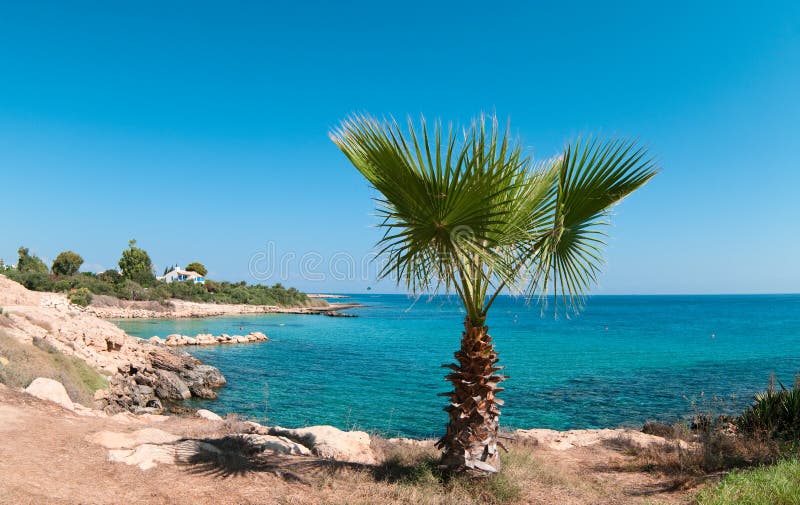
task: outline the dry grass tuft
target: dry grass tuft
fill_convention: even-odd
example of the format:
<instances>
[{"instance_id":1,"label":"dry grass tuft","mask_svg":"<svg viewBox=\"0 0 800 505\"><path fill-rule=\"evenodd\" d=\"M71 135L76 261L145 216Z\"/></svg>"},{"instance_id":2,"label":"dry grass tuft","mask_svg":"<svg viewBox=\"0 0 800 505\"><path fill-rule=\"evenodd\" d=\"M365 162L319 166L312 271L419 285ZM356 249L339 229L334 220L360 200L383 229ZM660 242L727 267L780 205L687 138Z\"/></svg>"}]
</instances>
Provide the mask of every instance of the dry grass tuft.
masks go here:
<instances>
[{"instance_id":1,"label":"dry grass tuft","mask_svg":"<svg viewBox=\"0 0 800 505\"><path fill-rule=\"evenodd\" d=\"M616 441L617 449L633 458L618 464L613 470L620 471L657 473L672 478L674 489L689 489L710 478L715 478L732 469L743 468L775 462L781 457L781 447L768 437L729 432L718 426L709 425L699 432L690 430L685 424L676 424L672 431L671 440L664 444L641 447L621 439Z\"/></svg>"},{"instance_id":2,"label":"dry grass tuft","mask_svg":"<svg viewBox=\"0 0 800 505\"><path fill-rule=\"evenodd\" d=\"M439 452L429 445L399 443L395 444L376 438L373 444L381 462L375 467L342 467L307 481L322 498L324 503L347 504L400 503L431 505L495 505L521 503L529 503L533 495L540 497L545 493L558 502L558 497L581 495L594 492L577 477L549 464L536 454L534 447L511 444L508 453L501 454L502 472L486 479L445 478L438 468ZM539 499L536 503L544 503L549 501Z\"/></svg>"}]
</instances>

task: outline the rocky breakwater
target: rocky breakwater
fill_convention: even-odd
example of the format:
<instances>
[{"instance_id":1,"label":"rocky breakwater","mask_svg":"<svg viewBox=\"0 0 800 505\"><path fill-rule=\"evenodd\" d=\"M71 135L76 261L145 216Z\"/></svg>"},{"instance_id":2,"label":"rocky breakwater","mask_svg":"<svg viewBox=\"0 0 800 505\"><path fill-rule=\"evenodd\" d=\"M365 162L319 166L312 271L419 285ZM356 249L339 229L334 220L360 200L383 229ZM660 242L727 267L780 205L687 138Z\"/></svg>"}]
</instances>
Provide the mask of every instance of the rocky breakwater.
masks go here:
<instances>
[{"instance_id":1,"label":"rocky breakwater","mask_svg":"<svg viewBox=\"0 0 800 505\"><path fill-rule=\"evenodd\" d=\"M61 353L79 358L108 377L108 388L98 391L95 397L95 407L109 414L125 411L136 413L161 413L166 402L185 400L192 397L216 398L215 389L225 384L225 379L219 371L184 352L151 343L129 335L113 324L93 316L71 304L63 294L33 292L0 274L0 302L3 312L0 328L4 334L25 344L32 344L35 338L48 344Z\"/></svg>"},{"instance_id":2,"label":"rocky breakwater","mask_svg":"<svg viewBox=\"0 0 800 505\"><path fill-rule=\"evenodd\" d=\"M222 334L217 336L210 334L199 334L193 337L179 334L173 334L169 335L165 338L154 336L148 340L150 343L163 345L171 347L203 345L214 345L261 342L270 340L265 334L260 332L251 332L246 335L234 335Z\"/></svg>"}]
</instances>

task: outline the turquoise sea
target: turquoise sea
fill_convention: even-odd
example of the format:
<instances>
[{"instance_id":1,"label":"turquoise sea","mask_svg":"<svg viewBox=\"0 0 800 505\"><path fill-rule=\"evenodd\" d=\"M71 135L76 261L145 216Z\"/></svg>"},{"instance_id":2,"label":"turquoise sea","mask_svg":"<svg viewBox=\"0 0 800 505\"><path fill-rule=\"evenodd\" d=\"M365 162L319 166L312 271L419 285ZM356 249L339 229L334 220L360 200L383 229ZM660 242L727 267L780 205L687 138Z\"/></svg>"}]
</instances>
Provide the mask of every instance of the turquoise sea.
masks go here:
<instances>
[{"instance_id":1,"label":"turquoise sea","mask_svg":"<svg viewBox=\"0 0 800 505\"><path fill-rule=\"evenodd\" d=\"M673 421L698 411L737 412L747 405L755 392L764 389L772 372L789 387L800 368L800 295L746 295L738 296L593 296L578 317L554 319L552 314L520 298L502 297L494 305L488 322L507 375L502 422L503 427L543 427L559 429L636 426L647 420ZM116 322L126 331L141 338L156 335L263 331L271 338L270 342L186 349L199 358L219 368L229 381L217 400L193 402L222 414L234 412L255 420L287 426L323 424L374 431L393 436L431 437L442 433L445 424L444 399L436 394L447 390L442 363L449 363L459 343L463 313L453 297L424 297L417 300L401 295L354 295L348 301L362 302L367 307L351 310L359 318L336 318L306 315L264 315L182 320L128 320Z\"/></svg>"}]
</instances>

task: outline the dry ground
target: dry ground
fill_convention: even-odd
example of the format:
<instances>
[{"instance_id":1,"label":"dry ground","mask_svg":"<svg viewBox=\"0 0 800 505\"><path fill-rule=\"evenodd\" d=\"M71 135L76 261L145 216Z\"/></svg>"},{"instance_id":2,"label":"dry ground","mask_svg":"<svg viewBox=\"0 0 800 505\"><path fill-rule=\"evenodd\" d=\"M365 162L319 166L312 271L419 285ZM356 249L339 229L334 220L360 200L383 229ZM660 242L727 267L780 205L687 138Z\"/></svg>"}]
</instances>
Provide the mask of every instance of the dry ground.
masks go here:
<instances>
[{"instance_id":1,"label":"dry ground","mask_svg":"<svg viewBox=\"0 0 800 505\"><path fill-rule=\"evenodd\" d=\"M435 504L502 503L583 504L690 503L695 490L680 489L670 477L631 469L632 456L621 446L610 444L559 451L513 444L505 458L503 477L486 484L492 491L481 493L476 486L459 482L444 485L438 482L427 458L434 456L430 449L405 445L397 446L378 439L374 441L383 464L370 467L296 458L257 462L241 460L203 461L178 466L162 465L145 472L136 467L107 461L107 450L86 441L86 436L101 430L130 431L150 426L189 438L217 438L234 429L236 422L212 423L196 418L173 417L161 422L128 424L106 418L80 417L52 404L0 385L0 503L15 504L318 504L428 503Z\"/></svg>"}]
</instances>

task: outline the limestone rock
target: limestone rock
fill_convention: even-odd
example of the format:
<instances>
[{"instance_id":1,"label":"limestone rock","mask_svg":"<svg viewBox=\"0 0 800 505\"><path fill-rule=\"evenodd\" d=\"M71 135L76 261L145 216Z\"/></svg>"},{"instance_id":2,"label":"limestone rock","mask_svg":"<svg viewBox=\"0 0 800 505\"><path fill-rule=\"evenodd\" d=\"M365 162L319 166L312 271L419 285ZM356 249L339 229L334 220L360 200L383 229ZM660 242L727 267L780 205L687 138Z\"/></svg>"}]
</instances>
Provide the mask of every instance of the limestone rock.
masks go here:
<instances>
[{"instance_id":1,"label":"limestone rock","mask_svg":"<svg viewBox=\"0 0 800 505\"><path fill-rule=\"evenodd\" d=\"M191 392L188 386L180 379L176 373L168 370L159 369L155 371L159 379L159 383L155 390L159 398L167 400L184 400L191 398Z\"/></svg>"},{"instance_id":2,"label":"limestone rock","mask_svg":"<svg viewBox=\"0 0 800 505\"><path fill-rule=\"evenodd\" d=\"M118 462L137 466L142 470L148 470L155 467L160 463L165 464L175 464L175 451L173 447L169 446L149 444L145 444L139 446L134 449L118 449L109 451L108 459L112 462Z\"/></svg>"},{"instance_id":3,"label":"limestone rock","mask_svg":"<svg viewBox=\"0 0 800 505\"><path fill-rule=\"evenodd\" d=\"M44 378L40 377L35 379L24 391L40 399L54 402L69 410L74 411L74 405L64 387L61 383L52 379Z\"/></svg>"},{"instance_id":4,"label":"limestone rock","mask_svg":"<svg viewBox=\"0 0 800 505\"><path fill-rule=\"evenodd\" d=\"M312 453L308 447L282 436L251 434L241 434L240 437L260 452L268 451L279 454L291 455L310 456Z\"/></svg>"},{"instance_id":5,"label":"limestone rock","mask_svg":"<svg viewBox=\"0 0 800 505\"><path fill-rule=\"evenodd\" d=\"M361 431L352 431L346 432L332 426L323 425L296 429L288 429L277 426L269 429L269 435L281 436L298 442L311 449L313 453L320 457L340 461L367 464L375 464L376 460L370 444L370 439L368 433Z\"/></svg>"},{"instance_id":6,"label":"limestone rock","mask_svg":"<svg viewBox=\"0 0 800 505\"><path fill-rule=\"evenodd\" d=\"M211 411L204 409L197 409L196 415L204 419L212 421L223 421L223 418L217 414Z\"/></svg>"}]
</instances>

